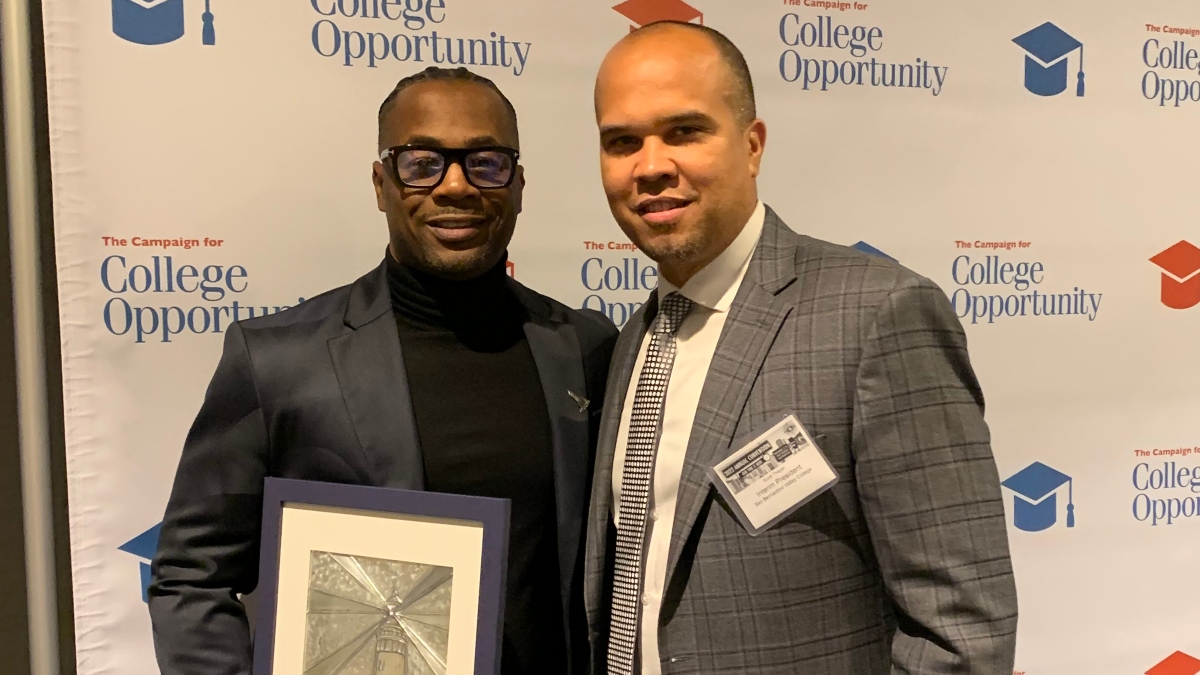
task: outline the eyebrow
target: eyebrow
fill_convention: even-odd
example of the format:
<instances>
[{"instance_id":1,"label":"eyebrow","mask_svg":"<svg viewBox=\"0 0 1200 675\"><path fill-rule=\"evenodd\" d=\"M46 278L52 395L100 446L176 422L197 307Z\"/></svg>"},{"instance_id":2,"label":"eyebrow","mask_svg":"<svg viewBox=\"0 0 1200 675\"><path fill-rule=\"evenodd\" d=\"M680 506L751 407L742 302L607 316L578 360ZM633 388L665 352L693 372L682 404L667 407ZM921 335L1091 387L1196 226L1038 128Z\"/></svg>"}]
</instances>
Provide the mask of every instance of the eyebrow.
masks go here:
<instances>
[{"instance_id":1,"label":"eyebrow","mask_svg":"<svg viewBox=\"0 0 1200 675\"><path fill-rule=\"evenodd\" d=\"M494 137L487 135L470 138L460 147L467 148L504 145ZM440 139L429 136L415 136L407 140L407 145L422 145L440 148L449 147Z\"/></svg>"},{"instance_id":2,"label":"eyebrow","mask_svg":"<svg viewBox=\"0 0 1200 675\"><path fill-rule=\"evenodd\" d=\"M652 127L673 126L690 123L694 124L715 125L715 120L709 115L699 111L692 110L653 120L648 126ZM627 125L601 125L599 132L601 136L609 135L630 130L639 125L625 124Z\"/></svg>"}]
</instances>

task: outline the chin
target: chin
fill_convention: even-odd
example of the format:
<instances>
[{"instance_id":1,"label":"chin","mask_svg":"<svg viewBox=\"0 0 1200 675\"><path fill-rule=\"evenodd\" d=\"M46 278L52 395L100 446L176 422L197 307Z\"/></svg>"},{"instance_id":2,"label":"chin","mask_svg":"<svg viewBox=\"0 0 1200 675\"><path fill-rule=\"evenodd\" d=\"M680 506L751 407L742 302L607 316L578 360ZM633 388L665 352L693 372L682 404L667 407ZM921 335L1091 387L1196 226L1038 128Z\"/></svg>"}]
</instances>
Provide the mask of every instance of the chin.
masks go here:
<instances>
[{"instance_id":1,"label":"chin","mask_svg":"<svg viewBox=\"0 0 1200 675\"><path fill-rule=\"evenodd\" d=\"M686 237L674 235L652 237L635 242L643 253L657 262L670 261L687 261L696 255L698 249L702 248L701 244L696 237Z\"/></svg>"},{"instance_id":2,"label":"chin","mask_svg":"<svg viewBox=\"0 0 1200 675\"><path fill-rule=\"evenodd\" d=\"M434 264L441 275L453 278L472 278L483 274L496 265L502 253L495 253L482 249L472 249L465 251L457 251L450 255L435 256Z\"/></svg>"}]
</instances>

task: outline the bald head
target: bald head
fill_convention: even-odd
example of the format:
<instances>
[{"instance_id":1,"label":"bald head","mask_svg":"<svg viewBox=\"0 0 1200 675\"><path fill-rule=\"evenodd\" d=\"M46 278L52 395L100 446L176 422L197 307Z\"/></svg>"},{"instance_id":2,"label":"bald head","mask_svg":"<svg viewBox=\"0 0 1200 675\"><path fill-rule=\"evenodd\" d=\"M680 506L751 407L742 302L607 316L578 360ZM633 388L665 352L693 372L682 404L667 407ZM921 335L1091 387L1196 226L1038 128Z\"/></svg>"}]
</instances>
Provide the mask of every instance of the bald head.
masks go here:
<instances>
[{"instance_id":1,"label":"bald head","mask_svg":"<svg viewBox=\"0 0 1200 675\"><path fill-rule=\"evenodd\" d=\"M666 48L685 58L690 57L707 65L716 65L721 76L713 84L719 87L739 123L747 125L757 117L755 98L751 75L743 54L726 36L714 29L702 25L675 21L657 21L637 29L617 43L610 51L605 64L614 59L643 58L646 51L657 52ZM602 65L601 77L605 71Z\"/></svg>"}]
</instances>

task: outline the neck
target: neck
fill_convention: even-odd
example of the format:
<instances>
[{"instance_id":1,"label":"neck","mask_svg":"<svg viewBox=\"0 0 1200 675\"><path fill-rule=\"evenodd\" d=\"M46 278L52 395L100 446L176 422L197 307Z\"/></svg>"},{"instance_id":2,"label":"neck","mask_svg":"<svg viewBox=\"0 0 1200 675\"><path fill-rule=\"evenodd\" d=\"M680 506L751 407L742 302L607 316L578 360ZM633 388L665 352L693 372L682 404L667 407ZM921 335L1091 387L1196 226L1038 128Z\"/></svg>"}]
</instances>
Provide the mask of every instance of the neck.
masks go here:
<instances>
[{"instance_id":1,"label":"neck","mask_svg":"<svg viewBox=\"0 0 1200 675\"><path fill-rule=\"evenodd\" d=\"M711 259L705 260L701 262L687 261L663 261L659 263L659 272L662 277L677 288L682 288L693 275L714 259L717 255L713 255Z\"/></svg>"},{"instance_id":2,"label":"neck","mask_svg":"<svg viewBox=\"0 0 1200 675\"><path fill-rule=\"evenodd\" d=\"M523 320L519 304L508 285L504 258L483 274L464 280L447 279L418 270L399 262L389 253L387 262L389 287L394 311L400 319L413 325L428 328L447 328L457 333L498 329L508 333L515 324L519 328Z\"/></svg>"}]
</instances>

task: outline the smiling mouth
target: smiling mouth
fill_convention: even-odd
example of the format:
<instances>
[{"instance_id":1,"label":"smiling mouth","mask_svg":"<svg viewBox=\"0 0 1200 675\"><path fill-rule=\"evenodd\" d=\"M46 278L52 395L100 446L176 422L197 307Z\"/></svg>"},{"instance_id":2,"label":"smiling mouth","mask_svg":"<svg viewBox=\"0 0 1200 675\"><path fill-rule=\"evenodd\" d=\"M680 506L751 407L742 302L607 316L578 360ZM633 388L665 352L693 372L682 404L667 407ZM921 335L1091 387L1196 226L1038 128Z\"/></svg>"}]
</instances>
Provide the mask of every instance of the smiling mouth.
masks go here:
<instances>
[{"instance_id":1,"label":"smiling mouth","mask_svg":"<svg viewBox=\"0 0 1200 675\"><path fill-rule=\"evenodd\" d=\"M450 229L478 227L485 223L486 218L481 215L469 215L465 214L453 216L444 215L429 219L425 221L428 226L439 228Z\"/></svg>"},{"instance_id":2,"label":"smiling mouth","mask_svg":"<svg viewBox=\"0 0 1200 675\"><path fill-rule=\"evenodd\" d=\"M653 223L667 223L678 219L686 207L691 204L691 200L669 197L657 197L643 201L637 205L636 212L644 219Z\"/></svg>"},{"instance_id":3,"label":"smiling mouth","mask_svg":"<svg viewBox=\"0 0 1200 675\"><path fill-rule=\"evenodd\" d=\"M426 221L426 225L435 238L445 243L459 243L468 241L477 237L481 230L485 229L488 221L484 216L470 215L461 216L442 216Z\"/></svg>"}]
</instances>

